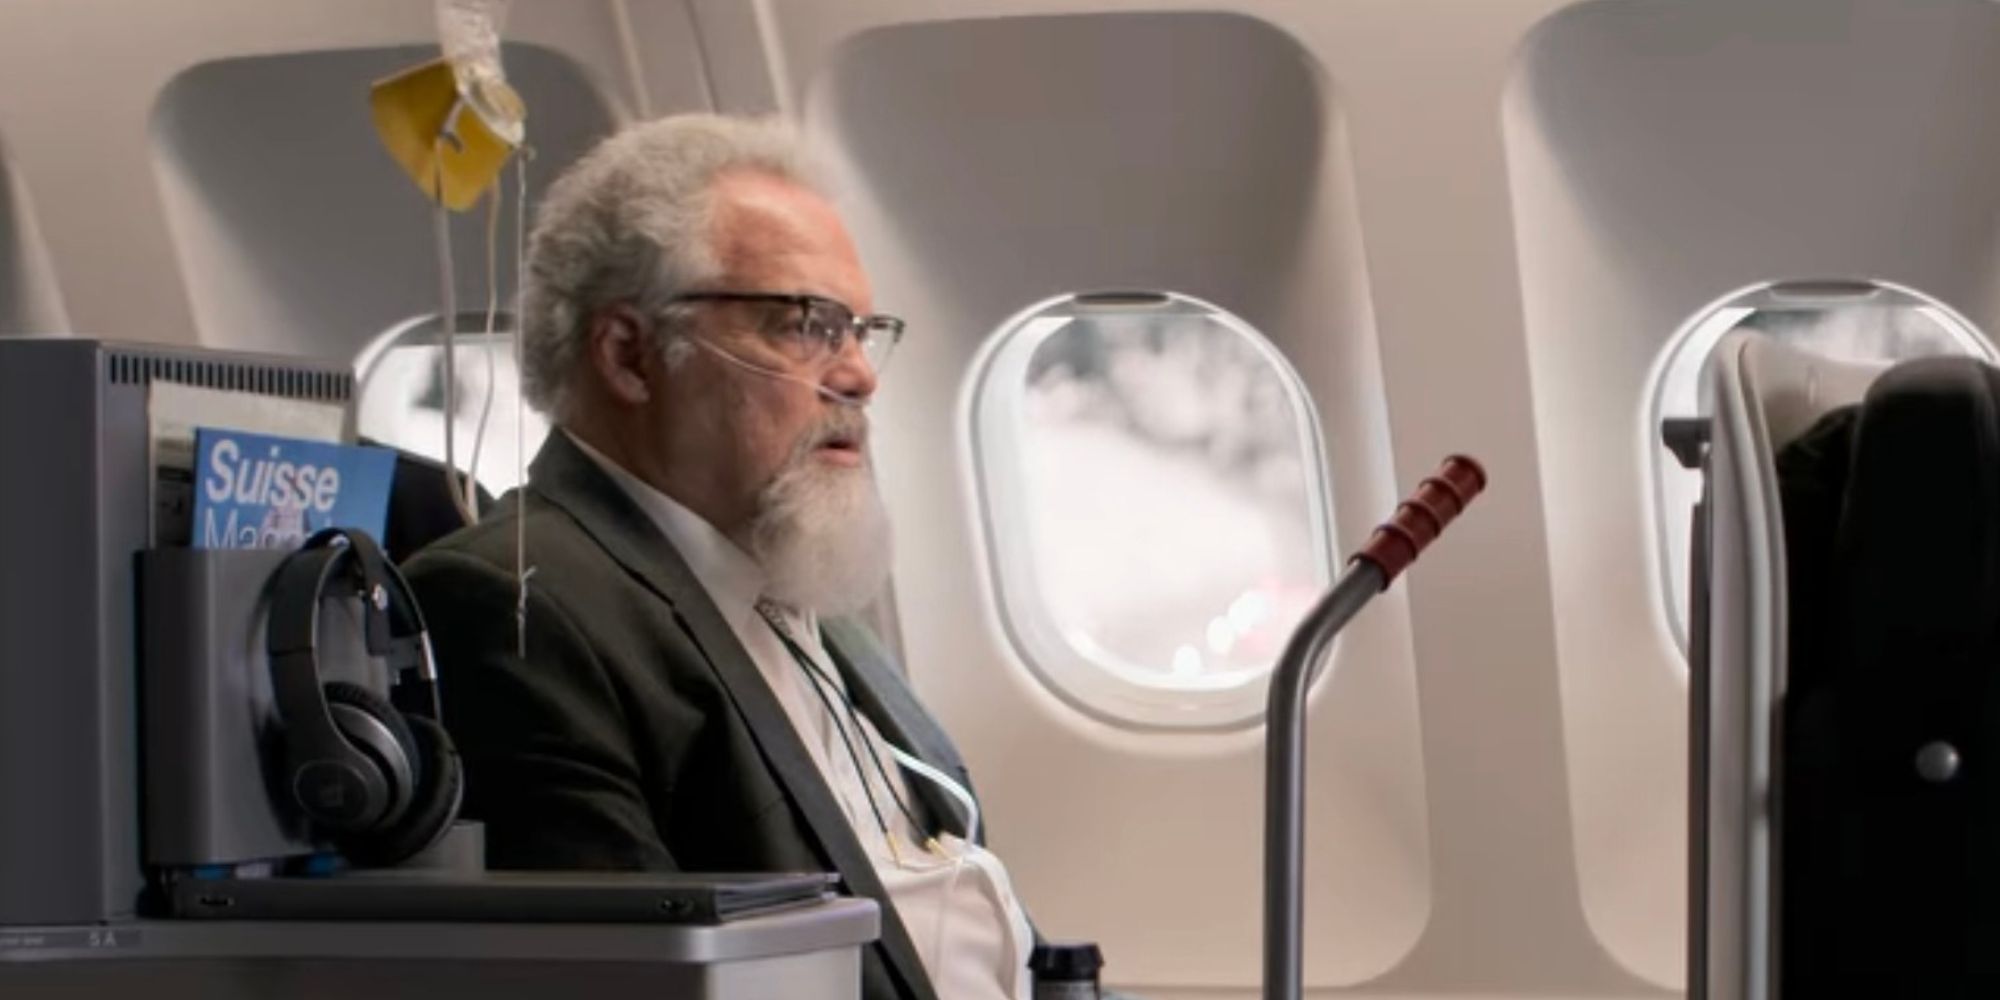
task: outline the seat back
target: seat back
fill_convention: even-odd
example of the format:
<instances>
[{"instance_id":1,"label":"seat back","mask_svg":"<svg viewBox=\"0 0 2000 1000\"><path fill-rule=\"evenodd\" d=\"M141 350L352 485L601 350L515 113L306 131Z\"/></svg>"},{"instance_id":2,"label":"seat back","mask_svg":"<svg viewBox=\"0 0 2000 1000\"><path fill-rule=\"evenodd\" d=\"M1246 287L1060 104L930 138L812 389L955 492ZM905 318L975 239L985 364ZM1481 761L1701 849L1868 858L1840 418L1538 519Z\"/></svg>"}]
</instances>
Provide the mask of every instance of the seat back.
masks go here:
<instances>
[{"instance_id":1,"label":"seat back","mask_svg":"<svg viewBox=\"0 0 2000 1000\"><path fill-rule=\"evenodd\" d=\"M1872 382L1863 402L1830 413L1776 456L1786 525L1790 656L1782 712L1780 978L1789 996L1852 994L1955 996L1995 983L2000 937L2000 370L1972 358L1940 357L1903 362Z\"/></svg>"},{"instance_id":2,"label":"seat back","mask_svg":"<svg viewBox=\"0 0 2000 1000\"><path fill-rule=\"evenodd\" d=\"M1780 780L1776 722L1786 683L1787 647L1786 524L1779 496L1777 454L1828 412L1858 401L1884 365L1830 360L1750 332L1737 332L1718 342L1706 378L1707 446L1701 460L1705 485L1692 536L1690 672L1689 996L1711 1000L1764 1000L1777 995L1778 831L1772 791Z\"/></svg>"},{"instance_id":3,"label":"seat back","mask_svg":"<svg viewBox=\"0 0 2000 1000\"><path fill-rule=\"evenodd\" d=\"M363 443L390 448L396 452L396 463L382 541L383 549L399 565L427 545L465 526L466 522L452 499L453 487L462 488L464 472L448 478L444 464L405 449L363 438ZM476 510L484 515L495 500L483 486L475 484Z\"/></svg>"}]
</instances>

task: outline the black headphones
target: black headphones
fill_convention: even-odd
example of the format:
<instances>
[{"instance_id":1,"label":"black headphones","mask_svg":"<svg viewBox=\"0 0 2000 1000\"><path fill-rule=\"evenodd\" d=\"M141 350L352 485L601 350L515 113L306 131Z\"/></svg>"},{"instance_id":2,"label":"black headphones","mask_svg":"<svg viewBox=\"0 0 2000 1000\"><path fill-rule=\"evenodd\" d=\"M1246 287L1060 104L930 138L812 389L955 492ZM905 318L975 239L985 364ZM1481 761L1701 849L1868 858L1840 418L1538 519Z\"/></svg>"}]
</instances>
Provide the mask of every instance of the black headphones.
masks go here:
<instances>
[{"instance_id":1,"label":"black headphones","mask_svg":"<svg viewBox=\"0 0 2000 1000\"><path fill-rule=\"evenodd\" d=\"M465 785L458 755L441 723L434 661L422 614L408 583L365 532L330 527L313 535L277 569L271 594L266 647L286 752L282 785L305 815L357 865L393 865L435 843L456 817ZM362 601L364 642L369 656L387 658L392 684L388 701L362 685L343 681L322 682L317 655L320 605L326 597L342 595L342 588Z\"/></svg>"}]
</instances>

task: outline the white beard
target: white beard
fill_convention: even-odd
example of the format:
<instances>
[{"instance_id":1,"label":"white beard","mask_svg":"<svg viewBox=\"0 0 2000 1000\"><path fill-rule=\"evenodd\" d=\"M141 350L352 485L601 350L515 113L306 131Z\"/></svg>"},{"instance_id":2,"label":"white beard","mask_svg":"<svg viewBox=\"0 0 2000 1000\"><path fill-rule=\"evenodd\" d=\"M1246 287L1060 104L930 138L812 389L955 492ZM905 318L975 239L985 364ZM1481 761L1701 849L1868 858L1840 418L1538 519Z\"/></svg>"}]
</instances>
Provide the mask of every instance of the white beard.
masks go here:
<instances>
[{"instance_id":1,"label":"white beard","mask_svg":"<svg viewBox=\"0 0 2000 1000\"><path fill-rule=\"evenodd\" d=\"M822 464L807 447L793 456L758 497L758 513L749 528L746 548L768 575L766 596L801 610L836 616L859 611L879 595L888 577L892 559L889 522L869 465L842 467Z\"/></svg>"}]
</instances>

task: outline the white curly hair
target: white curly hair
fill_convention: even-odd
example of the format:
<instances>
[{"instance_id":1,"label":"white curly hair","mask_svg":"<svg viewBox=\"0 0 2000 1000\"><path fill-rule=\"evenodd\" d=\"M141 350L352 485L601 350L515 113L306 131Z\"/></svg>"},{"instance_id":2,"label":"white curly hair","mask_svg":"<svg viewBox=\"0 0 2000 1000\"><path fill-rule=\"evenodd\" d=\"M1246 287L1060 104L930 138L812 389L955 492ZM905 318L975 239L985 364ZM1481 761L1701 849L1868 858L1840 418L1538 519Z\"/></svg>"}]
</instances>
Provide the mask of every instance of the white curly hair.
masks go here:
<instances>
[{"instance_id":1,"label":"white curly hair","mask_svg":"<svg viewBox=\"0 0 2000 1000\"><path fill-rule=\"evenodd\" d=\"M659 313L674 294L714 279L720 267L710 240L711 188L720 175L746 170L771 174L816 191L821 188L794 131L777 119L687 113L638 124L606 138L566 170L551 185L537 210L522 292L522 391L529 404L560 421L569 415L579 360L583 357L592 315L605 306L628 301L646 313Z\"/></svg>"}]
</instances>

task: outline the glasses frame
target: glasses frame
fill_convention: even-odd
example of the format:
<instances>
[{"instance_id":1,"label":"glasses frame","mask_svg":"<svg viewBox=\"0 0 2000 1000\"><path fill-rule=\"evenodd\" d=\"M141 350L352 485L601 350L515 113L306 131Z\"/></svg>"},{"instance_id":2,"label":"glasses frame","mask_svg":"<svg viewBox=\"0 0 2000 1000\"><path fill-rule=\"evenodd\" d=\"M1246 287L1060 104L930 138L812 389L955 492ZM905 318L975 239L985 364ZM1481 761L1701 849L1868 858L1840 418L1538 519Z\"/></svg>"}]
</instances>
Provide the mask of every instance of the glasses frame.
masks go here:
<instances>
[{"instance_id":1,"label":"glasses frame","mask_svg":"<svg viewBox=\"0 0 2000 1000\"><path fill-rule=\"evenodd\" d=\"M839 300L808 293L763 292L718 290L681 293L668 299L666 305L709 302L742 303L792 306L798 310L799 336L809 342L815 338L826 347L825 359L839 358L848 339L860 346L863 355L879 373L903 337L905 321L893 315L876 313L858 314ZM848 317L845 324L834 324L828 332L815 334L811 320L815 307L835 309ZM880 349L879 360L869 352L869 341L886 333L887 344Z\"/></svg>"}]
</instances>

